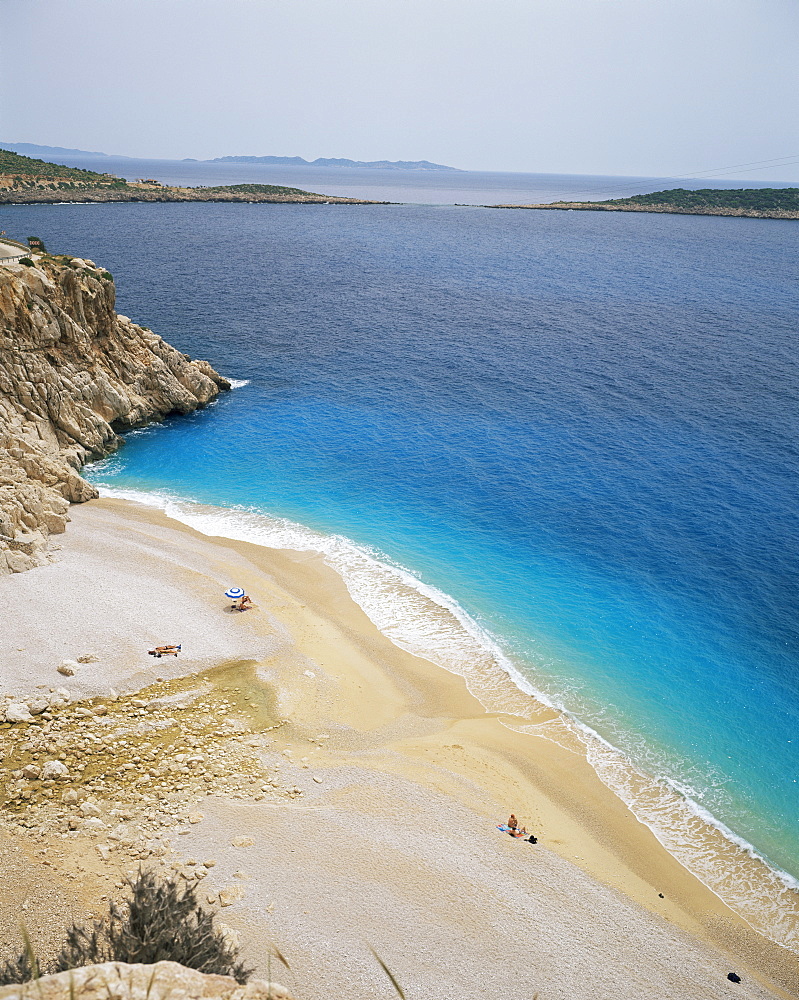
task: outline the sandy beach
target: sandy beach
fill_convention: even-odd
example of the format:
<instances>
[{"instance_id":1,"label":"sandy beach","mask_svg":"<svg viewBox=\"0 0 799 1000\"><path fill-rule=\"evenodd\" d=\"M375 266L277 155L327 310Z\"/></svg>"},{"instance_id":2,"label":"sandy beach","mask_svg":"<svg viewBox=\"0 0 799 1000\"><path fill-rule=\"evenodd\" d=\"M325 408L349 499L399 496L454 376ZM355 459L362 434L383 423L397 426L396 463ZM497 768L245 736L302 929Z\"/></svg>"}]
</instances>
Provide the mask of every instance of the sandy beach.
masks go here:
<instances>
[{"instance_id":1,"label":"sandy beach","mask_svg":"<svg viewBox=\"0 0 799 1000\"><path fill-rule=\"evenodd\" d=\"M483 708L462 680L390 643L351 599L343 582L317 555L208 538L152 509L116 499L72 507L72 520L50 565L0 579L2 694L20 696L66 687L73 702L104 707L85 727L123 718L144 739L153 739L158 721L194 732L199 757L220 767L192 785L188 760L181 807L161 816L151 860L188 873L201 867L203 895L229 890L220 914L264 976L273 943L292 965L278 977L308 1000L338 995L357 1000L392 994L367 945L374 946L411 997L445 1000L502 994L548 1000L799 996L799 959L758 934L672 858L578 754L532 731L520 734ZM24 813L5 810L0 845L9 891L0 907L2 938L12 938L20 911L45 948L61 917L95 905L143 855L118 852L105 823L103 791L114 792L111 775L95 792L101 825L66 829L66 813L39 831L19 822ZM535 845L508 837L495 828L513 811L540 840ZM246 614L233 613L222 592L233 583L243 586L258 606ZM146 650L164 642L182 643L181 657L155 660ZM60 661L95 656L68 678L55 672ZM555 712L531 709L526 726L555 719ZM2 766L4 783L23 749L16 744ZM123 821L147 825L147 801ZM733 969L743 980L735 986L725 978ZM134 700L143 688L148 704Z\"/></svg>"}]
</instances>

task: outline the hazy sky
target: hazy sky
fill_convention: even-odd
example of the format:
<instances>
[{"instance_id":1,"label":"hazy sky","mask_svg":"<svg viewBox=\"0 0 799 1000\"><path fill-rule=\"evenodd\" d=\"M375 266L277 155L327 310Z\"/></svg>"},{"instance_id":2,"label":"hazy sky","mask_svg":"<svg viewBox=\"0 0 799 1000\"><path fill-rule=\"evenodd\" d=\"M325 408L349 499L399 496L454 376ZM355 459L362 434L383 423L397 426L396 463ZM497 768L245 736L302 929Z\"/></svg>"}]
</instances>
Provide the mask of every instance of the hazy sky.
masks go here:
<instances>
[{"instance_id":1,"label":"hazy sky","mask_svg":"<svg viewBox=\"0 0 799 1000\"><path fill-rule=\"evenodd\" d=\"M361 159L428 159L470 169L640 175L681 175L780 158L799 160L799 2L795 0L0 0L0 140L74 147L147 157L204 158L228 154L339 156ZM733 172L742 178L799 180L799 163Z\"/></svg>"}]
</instances>

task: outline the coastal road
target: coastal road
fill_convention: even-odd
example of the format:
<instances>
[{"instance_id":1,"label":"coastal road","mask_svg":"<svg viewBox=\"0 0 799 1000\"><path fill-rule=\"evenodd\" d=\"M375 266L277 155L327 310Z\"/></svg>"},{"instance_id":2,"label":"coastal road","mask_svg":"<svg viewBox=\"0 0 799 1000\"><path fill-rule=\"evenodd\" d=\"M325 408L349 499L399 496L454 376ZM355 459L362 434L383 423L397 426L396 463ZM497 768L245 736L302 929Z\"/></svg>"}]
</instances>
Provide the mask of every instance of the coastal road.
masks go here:
<instances>
[{"instance_id":1,"label":"coastal road","mask_svg":"<svg viewBox=\"0 0 799 1000\"><path fill-rule=\"evenodd\" d=\"M12 240L0 237L0 264L9 263L18 261L21 257L30 255L30 251L25 245Z\"/></svg>"}]
</instances>

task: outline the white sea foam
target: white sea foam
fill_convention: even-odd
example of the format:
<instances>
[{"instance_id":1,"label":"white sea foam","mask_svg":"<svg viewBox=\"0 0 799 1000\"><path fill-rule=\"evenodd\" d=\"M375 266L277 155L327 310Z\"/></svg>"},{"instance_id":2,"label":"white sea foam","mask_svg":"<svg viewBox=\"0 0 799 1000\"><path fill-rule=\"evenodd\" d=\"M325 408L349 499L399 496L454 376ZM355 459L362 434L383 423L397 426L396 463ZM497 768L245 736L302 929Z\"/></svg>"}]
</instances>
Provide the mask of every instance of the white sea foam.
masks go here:
<instances>
[{"instance_id":1,"label":"white sea foam","mask_svg":"<svg viewBox=\"0 0 799 1000\"><path fill-rule=\"evenodd\" d=\"M249 379L239 380L241 379L229 379L230 384L232 389L241 388L251 383Z\"/></svg>"},{"instance_id":2,"label":"white sea foam","mask_svg":"<svg viewBox=\"0 0 799 1000\"><path fill-rule=\"evenodd\" d=\"M668 776L651 777L635 766L628 757L571 714L558 700L537 689L503 652L495 639L461 608L455 600L378 553L338 535L326 535L286 519L246 509L213 507L166 494L102 487L101 495L128 499L160 508L172 517L205 534L252 542L270 547L319 552L342 577L351 595L378 628L398 646L423 657L466 679L467 686L489 711L529 716L529 697L563 713L556 722L512 727L537 733L573 749L580 747L602 781L623 800L669 852L757 930L779 943L799 952L799 881L769 864L756 850L698 803L696 792Z\"/></svg>"}]
</instances>

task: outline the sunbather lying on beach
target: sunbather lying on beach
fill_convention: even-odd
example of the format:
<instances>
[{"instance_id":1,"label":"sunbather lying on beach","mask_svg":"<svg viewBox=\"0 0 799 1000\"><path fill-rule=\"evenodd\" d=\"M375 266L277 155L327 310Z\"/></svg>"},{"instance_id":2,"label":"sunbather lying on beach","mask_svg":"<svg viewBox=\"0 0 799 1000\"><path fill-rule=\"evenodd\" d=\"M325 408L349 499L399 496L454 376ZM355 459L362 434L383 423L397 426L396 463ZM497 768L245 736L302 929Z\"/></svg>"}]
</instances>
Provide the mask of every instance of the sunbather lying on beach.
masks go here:
<instances>
[{"instance_id":1,"label":"sunbather lying on beach","mask_svg":"<svg viewBox=\"0 0 799 1000\"><path fill-rule=\"evenodd\" d=\"M177 658L178 653L181 649L183 645L179 645L169 644L171 645L158 646L153 649L148 651L148 655L153 655L159 658L165 655L173 655Z\"/></svg>"}]
</instances>

